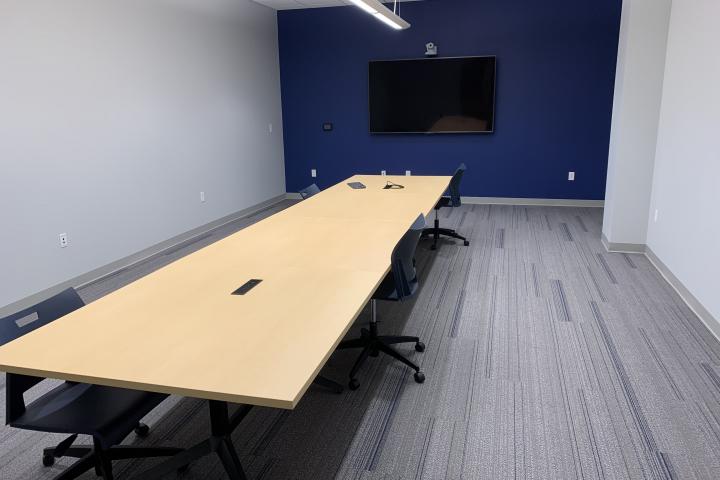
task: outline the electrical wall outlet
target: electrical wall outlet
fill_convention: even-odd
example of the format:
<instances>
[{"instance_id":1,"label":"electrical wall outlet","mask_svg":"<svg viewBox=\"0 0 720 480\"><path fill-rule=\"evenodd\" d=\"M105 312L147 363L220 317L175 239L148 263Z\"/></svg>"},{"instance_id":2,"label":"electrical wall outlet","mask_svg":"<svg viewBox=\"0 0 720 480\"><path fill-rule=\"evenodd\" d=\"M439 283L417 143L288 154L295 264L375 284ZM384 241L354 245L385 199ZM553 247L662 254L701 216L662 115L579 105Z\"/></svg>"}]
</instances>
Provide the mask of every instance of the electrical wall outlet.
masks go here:
<instances>
[{"instance_id":1,"label":"electrical wall outlet","mask_svg":"<svg viewBox=\"0 0 720 480\"><path fill-rule=\"evenodd\" d=\"M316 178L317 176L317 170L315 169L311 169L311 176L312 178Z\"/></svg>"},{"instance_id":2,"label":"electrical wall outlet","mask_svg":"<svg viewBox=\"0 0 720 480\"><path fill-rule=\"evenodd\" d=\"M575 179L575 172L571 171L569 172L568 173L568 181L574 181Z\"/></svg>"},{"instance_id":3,"label":"electrical wall outlet","mask_svg":"<svg viewBox=\"0 0 720 480\"><path fill-rule=\"evenodd\" d=\"M655 209L654 214L654 222L656 223L658 222L659 214L659 210L657 209Z\"/></svg>"},{"instance_id":4,"label":"electrical wall outlet","mask_svg":"<svg viewBox=\"0 0 720 480\"><path fill-rule=\"evenodd\" d=\"M382 176L386 176L386 170L381 170L381 174Z\"/></svg>"},{"instance_id":5,"label":"electrical wall outlet","mask_svg":"<svg viewBox=\"0 0 720 480\"><path fill-rule=\"evenodd\" d=\"M68 245L68 240L67 233L62 233L58 235L59 240L59 244L61 248L66 248Z\"/></svg>"},{"instance_id":6,"label":"electrical wall outlet","mask_svg":"<svg viewBox=\"0 0 720 480\"><path fill-rule=\"evenodd\" d=\"M205 193L206 192L202 191L200 193L200 200L201 202L205 202Z\"/></svg>"},{"instance_id":7,"label":"electrical wall outlet","mask_svg":"<svg viewBox=\"0 0 720 480\"><path fill-rule=\"evenodd\" d=\"M406 176L411 176L411 172L410 170L406 170L405 173Z\"/></svg>"}]
</instances>

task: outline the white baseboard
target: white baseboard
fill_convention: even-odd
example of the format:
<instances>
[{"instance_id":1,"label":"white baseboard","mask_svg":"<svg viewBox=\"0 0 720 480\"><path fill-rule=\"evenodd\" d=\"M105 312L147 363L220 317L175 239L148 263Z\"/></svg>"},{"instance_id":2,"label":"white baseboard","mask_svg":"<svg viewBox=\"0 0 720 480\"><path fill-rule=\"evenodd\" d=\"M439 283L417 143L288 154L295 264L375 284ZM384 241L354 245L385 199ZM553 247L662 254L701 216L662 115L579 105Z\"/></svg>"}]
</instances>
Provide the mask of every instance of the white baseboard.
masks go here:
<instances>
[{"instance_id":1,"label":"white baseboard","mask_svg":"<svg viewBox=\"0 0 720 480\"><path fill-rule=\"evenodd\" d=\"M608 252L615 253L646 253L647 248L645 244L621 243L617 243L609 242L605 234L601 234L601 242Z\"/></svg>"},{"instance_id":2,"label":"white baseboard","mask_svg":"<svg viewBox=\"0 0 720 480\"><path fill-rule=\"evenodd\" d=\"M672 272L659 258L650 247L646 247L645 255L665 279L673 288L693 312L697 315L707 328L720 342L720 323L689 290Z\"/></svg>"},{"instance_id":3,"label":"white baseboard","mask_svg":"<svg viewBox=\"0 0 720 480\"><path fill-rule=\"evenodd\" d=\"M291 193L289 192L285 194L285 199L290 200L302 200L300 193L295 193L297 192Z\"/></svg>"},{"instance_id":4,"label":"white baseboard","mask_svg":"<svg viewBox=\"0 0 720 480\"><path fill-rule=\"evenodd\" d=\"M601 239L602 243L608 252L613 253L621 253L644 254L661 275L676 292L684 302L695 314L703 323L710 332L720 341L720 323L689 290L672 272L646 244L616 243L609 242L603 233Z\"/></svg>"},{"instance_id":5,"label":"white baseboard","mask_svg":"<svg viewBox=\"0 0 720 480\"><path fill-rule=\"evenodd\" d=\"M41 301L69 287L81 288L127 269L154 256L163 254L167 251L182 244L187 243L200 236L205 235L222 226L239 219L251 216L284 200L287 196L283 194L229 215L149 247L141 251L58 284L15 302L0 308L0 318L36 304Z\"/></svg>"},{"instance_id":6,"label":"white baseboard","mask_svg":"<svg viewBox=\"0 0 720 480\"><path fill-rule=\"evenodd\" d=\"M462 203L484 205L484 204L497 205L539 206L564 207L583 207L600 208L604 206L604 200L587 200L565 199L522 198L498 197L464 197L462 199Z\"/></svg>"}]
</instances>

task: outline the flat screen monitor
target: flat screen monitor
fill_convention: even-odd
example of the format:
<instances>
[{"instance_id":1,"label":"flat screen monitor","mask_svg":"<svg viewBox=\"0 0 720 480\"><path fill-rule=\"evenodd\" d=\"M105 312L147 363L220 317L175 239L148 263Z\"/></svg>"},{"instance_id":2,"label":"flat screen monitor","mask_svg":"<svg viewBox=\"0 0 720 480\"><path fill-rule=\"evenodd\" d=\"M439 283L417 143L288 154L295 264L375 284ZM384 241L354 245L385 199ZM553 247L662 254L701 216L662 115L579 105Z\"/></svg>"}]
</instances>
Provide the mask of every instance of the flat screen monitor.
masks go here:
<instances>
[{"instance_id":1,"label":"flat screen monitor","mask_svg":"<svg viewBox=\"0 0 720 480\"><path fill-rule=\"evenodd\" d=\"M496 60L494 56L477 57L437 58L407 60L373 61L369 62L369 87L370 133L490 133L494 131Z\"/></svg>"}]
</instances>

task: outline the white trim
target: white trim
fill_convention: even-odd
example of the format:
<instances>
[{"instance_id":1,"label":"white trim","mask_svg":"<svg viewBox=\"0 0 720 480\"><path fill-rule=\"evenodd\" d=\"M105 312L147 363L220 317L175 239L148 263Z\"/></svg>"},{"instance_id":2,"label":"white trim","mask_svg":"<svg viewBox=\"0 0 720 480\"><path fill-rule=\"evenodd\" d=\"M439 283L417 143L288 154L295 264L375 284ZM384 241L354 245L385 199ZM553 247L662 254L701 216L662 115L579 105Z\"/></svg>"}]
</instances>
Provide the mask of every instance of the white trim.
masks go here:
<instances>
[{"instance_id":1,"label":"white trim","mask_svg":"<svg viewBox=\"0 0 720 480\"><path fill-rule=\"evenodd\" d=\"M685 286L658 257L651 248L646 246L645 255L653 265L687 305L703 323L719 342L720 340L720 323Z\"/></svg>"},{"instance_id":2,"label":"white trim","mask_svg":"<svg viewBox=\"0 0 720 480\"><path fill-rule=\"evenodd\" d=\"M645 244L621 243L617 243L609 242L607 238L604 233L601 236L601 241L606 250L611 253L631 253L635 254L640 253L646 253L647 247Z\"/></svg>"},{"instance_id":3,"label":"white trim","mask_svg":"<svg viewBox=\"0 0 720 480\"><path fill-rule=\"evenodd\" d=\"M291 193L289 192L285 194L285 199L288 200L302 200L302 195L301 197L300 193Z\"/></svg>"},{"instance_id":4,"label":"white trim","mask_svg":"<svg viewBox=\"0 0 720 480\"><path fill-rule=\"evenodd\" d=\"M720 341L720 323L685 286L646 244L614 243L609 242L604 233L601 236L601 242L608 252L613 253L643 254L672 288L673 288L683 301L703 323L708 330Z\"/></svg>"},{"instance_id":5,"label":"white trim","mask_svg":"<svg viewBox=\"0 0 720 480\"><path fill-rule=\"evenodd\" d=\"M461 197L463 203L472 204L510 205L529 206L542 206L565 207L579 207L602 208L604 205L604 200L589 200L567 199L520 198L499 197Z\"/></svg>"},{"instance_id":6,"label":"white trim","mask_svg":"<svg viewBox=\"0 0 720 480\"><path fill-rule=\"evenodd\" d=\"M165 252L184 243L187 243L198 237L205 235L227 224L240 219L249 217L275 205L286 199L286 195L283 194L196 228L116 261L75 277L0 308L0 318L6 316L35 304L69 287L81 288L124 270Z\"/></svg>"}]
</instances>

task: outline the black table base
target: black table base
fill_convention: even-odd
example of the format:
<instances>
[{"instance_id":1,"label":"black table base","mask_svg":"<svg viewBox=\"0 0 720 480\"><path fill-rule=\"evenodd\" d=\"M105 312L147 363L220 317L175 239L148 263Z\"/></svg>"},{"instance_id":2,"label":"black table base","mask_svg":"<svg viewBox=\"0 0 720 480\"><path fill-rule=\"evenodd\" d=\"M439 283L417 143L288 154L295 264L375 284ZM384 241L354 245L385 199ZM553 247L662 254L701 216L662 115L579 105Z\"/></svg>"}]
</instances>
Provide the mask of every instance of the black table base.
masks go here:
<instances>
[{"instance_id":1,"label":"black table base","mask_svg":"<svg viewBox=\"0 0 720 480\"><path fill-rule=\"evenodd\" d=\"M210 416L211 432L210 437L194 446L177 454L167 461L141 473L135 478L146 480L159 479L170 473L184 468L194 461L214 453L218 456L230 480L246 480L246 476L241 463L233 445L230 435L250 411L252 406L243 404L231 417L228 413L228 402L208 400Z\"/></svg>"},{"instance_id":2,"label":"black table base","mask_svg":"<svg viewBox=\"0 0 720 480\"><path fill-rule=\"evenodd\" d=\"M211 434L209 438L186 450L182 451L166 461L143 472L135 478L139 480L152 480L159 479L168 474L185 468L194 461L214 453L217 455L224 467L229 479L234 480L246 480L247 478L231 439L232 433L252 409L252 405L241 405L235 413L230 416L227 402L210 400L208 402L210 416ZM341 385L322 376L317 376L313 383L336 393L340 393L344 390Z\"/></svg>"}]
</instances>

